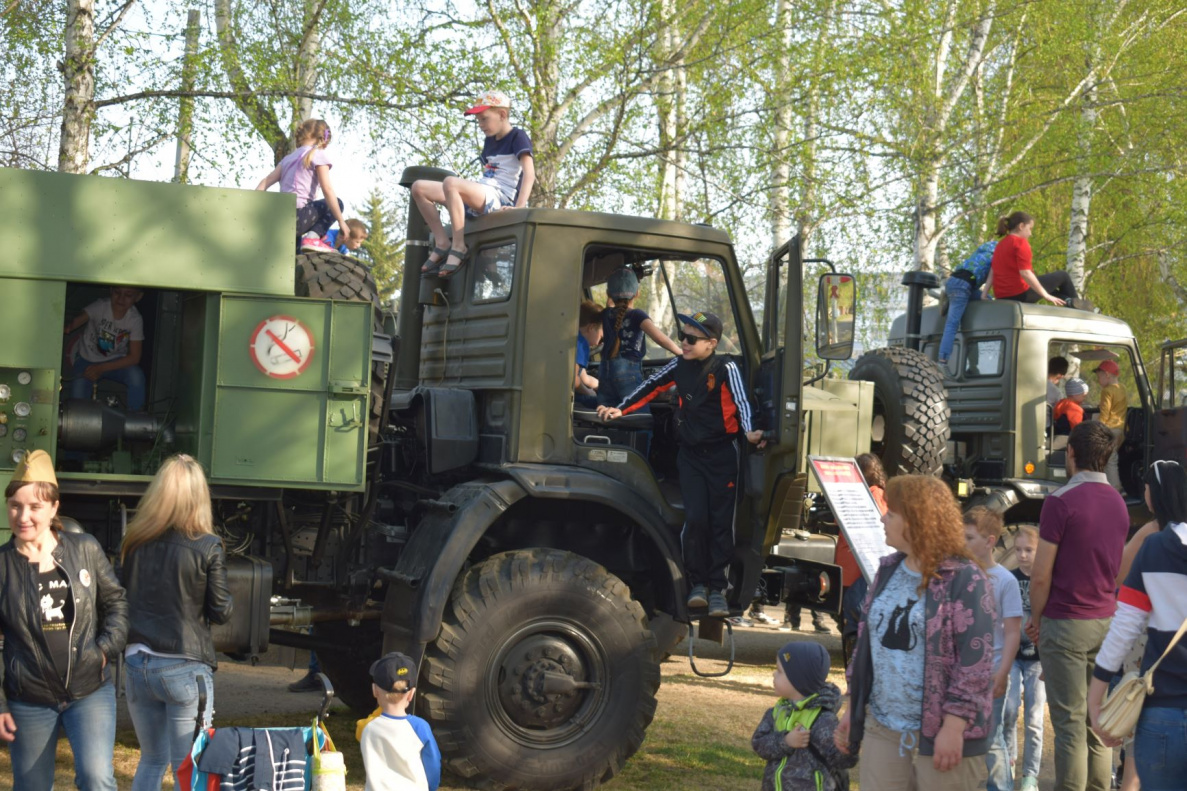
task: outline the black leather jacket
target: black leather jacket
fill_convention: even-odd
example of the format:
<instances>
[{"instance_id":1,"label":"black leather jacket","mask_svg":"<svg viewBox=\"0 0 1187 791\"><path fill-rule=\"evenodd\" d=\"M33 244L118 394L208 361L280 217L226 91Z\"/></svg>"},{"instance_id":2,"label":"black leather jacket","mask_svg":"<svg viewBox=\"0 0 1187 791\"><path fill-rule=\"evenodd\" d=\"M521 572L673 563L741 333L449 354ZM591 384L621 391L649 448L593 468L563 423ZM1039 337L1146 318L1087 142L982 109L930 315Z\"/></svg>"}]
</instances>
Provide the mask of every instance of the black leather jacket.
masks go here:
<instances>
[{"instance_id":1,"label":"black leather jacket","mask_svg":"<svg viewBox=\"0 0 1187 791\"><path fill-rule=\"evenodd\" d=\"M213 668L217 666L209 624L225 624L231 617L232 601L227 582L224 548L220 537L206 534L192 540L172 529L163 535L134 549L118 569L119 579L128 591L131 626L128 637L128 644L142 643L157 652L184 656Z\"/></svg>"},{"instance_id":2,"label":"black leather jacket","mask_svg":"<svg viewBox=\"0 0 1187 791\"><path fill-rule=\"evenodd\" d=\"M65 679L60 676L50 660L42 631L36 568L16 550L15 539L0 547L0 630L4 635L4 682L0 700L0 713L8 713L8 698L39 705L55 706L83 698L97 690L110 676L111 667L124 648L128 624L128 608L124 591L98 541L89 535L57 532L58 545L52 552L53 561L66 573L75 612L70 629L71 654Z\"/></svg>"}]
</instances>

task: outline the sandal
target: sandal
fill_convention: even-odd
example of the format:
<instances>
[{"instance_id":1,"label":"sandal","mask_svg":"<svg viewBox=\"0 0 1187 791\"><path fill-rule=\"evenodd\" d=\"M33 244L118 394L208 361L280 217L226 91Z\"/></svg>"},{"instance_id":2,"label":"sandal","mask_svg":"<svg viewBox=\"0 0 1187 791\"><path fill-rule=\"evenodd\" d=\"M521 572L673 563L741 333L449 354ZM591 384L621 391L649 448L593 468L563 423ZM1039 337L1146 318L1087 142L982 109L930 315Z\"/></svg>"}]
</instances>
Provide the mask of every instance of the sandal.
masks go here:
<instances>
[{"instance_id":1,"label":"sandal","mask_svg":"<svg viewBox=\"0 0 1187 791\"><path fill-rule=\"evenodd\" d=\"M468 255L468 249L459 250L451 248L444 264L440 268L436 274L443 279L448 279L460 269L464 264ZM451 264L452 259L457 259L457 264Z\"/></svg>"},{"instance_id":2,"label":"sandal","mask_svg":"<svg viewBox=\"0 0 1187 791\"><path fill-rule=\"evenodd\" d=\"M438 258L434 260L429 257L421 269L421 274L427 274L436 272L443 264L452 250L448 247L433 247L429 255L437 254Z\"/></svg>"}]
</instances>

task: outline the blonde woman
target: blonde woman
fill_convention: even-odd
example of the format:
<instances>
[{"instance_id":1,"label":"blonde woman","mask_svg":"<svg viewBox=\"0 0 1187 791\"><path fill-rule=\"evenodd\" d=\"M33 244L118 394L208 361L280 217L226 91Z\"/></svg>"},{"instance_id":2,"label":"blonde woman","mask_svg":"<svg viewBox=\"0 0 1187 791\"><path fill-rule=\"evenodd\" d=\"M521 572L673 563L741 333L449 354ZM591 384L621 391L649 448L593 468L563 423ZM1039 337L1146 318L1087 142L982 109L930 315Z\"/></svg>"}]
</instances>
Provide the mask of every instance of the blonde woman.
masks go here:
<instances>
[{"instance_id":1,"label":"blonde woman","mask_svg":"<svg viewBox=\"0 0 1187 791\"><path fill-rule=\"evenodd\" d=\"M208 696L203 718L208 725L213 711L213 670L217 663L209 625L227 623L233 606L226 579L225 554L221 539L214 534L210 495L203 469L194 458L183 454L166 459L146 491L128 528L121 548L119 576L128 593L131 624L125 656L127 701L142 753L132 784L133 791L159 790L167 766L175 771L190 750L194 724L198 711L197 678L204 678Z\"/></svg>"}]
</instances>

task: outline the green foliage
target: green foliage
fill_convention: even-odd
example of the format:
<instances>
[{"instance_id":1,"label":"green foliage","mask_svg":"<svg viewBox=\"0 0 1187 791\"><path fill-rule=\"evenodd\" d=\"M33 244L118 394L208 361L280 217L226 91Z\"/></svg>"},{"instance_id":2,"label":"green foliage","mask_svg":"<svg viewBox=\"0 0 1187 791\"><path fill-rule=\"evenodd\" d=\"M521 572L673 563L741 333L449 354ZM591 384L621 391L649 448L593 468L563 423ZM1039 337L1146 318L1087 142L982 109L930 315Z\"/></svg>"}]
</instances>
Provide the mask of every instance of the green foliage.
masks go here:
<instances>
[{"instance_id":1,"label":"green foliage","mask_svg":"<svg viewBox=\"0 0 1187 791\"><path fill-rule=\"evenodd\" d=\"M369 235L361 249L371 266L381 300L386 303L399 293L403 279L404 247L403 240L399 232L400 222L395 213L378 190L373 190L368 197L361 218L369 227Z\"/></svg>"}]
</instances>

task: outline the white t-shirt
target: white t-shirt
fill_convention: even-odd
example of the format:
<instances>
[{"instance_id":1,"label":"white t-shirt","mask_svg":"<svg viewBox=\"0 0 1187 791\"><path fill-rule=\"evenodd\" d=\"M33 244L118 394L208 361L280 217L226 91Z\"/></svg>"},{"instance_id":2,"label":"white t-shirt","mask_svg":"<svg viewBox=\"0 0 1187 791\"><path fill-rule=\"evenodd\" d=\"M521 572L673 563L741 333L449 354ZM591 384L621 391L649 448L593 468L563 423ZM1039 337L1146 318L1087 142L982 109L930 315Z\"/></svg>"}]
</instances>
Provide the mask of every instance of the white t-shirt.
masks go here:
<instances>
[{"instance_id":1,"label":"white t-shirt","mask_svg":"<svg viewBox=\"0 0 1187 791\"><path fill-rule=\"evenodd\" d=\"M90 363L101 363L128 356L130 341L144 341L143 320L135 306L130 307L121 319L114 319L110 298L103 298L88 305L84 311L89 317L82 337L75 348L75 357L81 357Z\"/></svg>"},{"instance_id":2,"label":"white t-shirt","mask_svg":"<svg viewBox=\"0 0 1187 791\"><path fill-rule=\"evenodd\" d=\"M1024 613L1019 583L1012 573L1000 564L996 564L987 571L992 584L997 613L994 623L994 673L1000 668L1004 643L1004 619L1014 617L1022 617Z\"/></svg>"}]
</instances>

